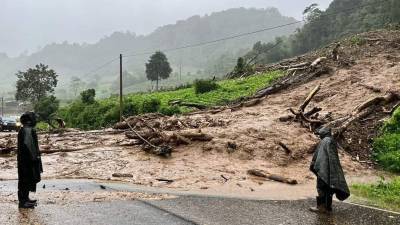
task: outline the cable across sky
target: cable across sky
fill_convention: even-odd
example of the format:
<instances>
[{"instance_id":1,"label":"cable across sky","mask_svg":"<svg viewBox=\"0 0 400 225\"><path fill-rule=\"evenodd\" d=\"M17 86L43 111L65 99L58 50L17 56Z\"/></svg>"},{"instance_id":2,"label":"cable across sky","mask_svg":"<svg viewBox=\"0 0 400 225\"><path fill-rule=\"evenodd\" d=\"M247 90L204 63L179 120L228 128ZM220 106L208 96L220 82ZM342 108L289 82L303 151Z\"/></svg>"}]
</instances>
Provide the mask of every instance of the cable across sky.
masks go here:
<instances>
[{"instance_id":1,"label":"cable across sky","mask_svg":"<svg viewBox=\"0 0 400 225\"><path fill-rule=\"evenodd\" d=\"M250 32L243 33L225 37L218 39L202 42L190 44L185 45L173 48L165 49L161 49L158 51L167 52L177 51L179 50L197 47L203 46L211 44L230 40L259 33L273 30L302 23L306 22L304 19L299 21L293 22L274 26L261 29ZM322 15L320 15L324 17L336 15L340 13L352 11L356 9L362 8L374 5L380 4L383 2L379 1L381 2L376 2L357 6L345 9L339 12ZM118 56L97 67L84 75L88 75L96 72L107 66L113 62L118 60ZM153 54L156 50L150 50L152 51L147 51L139 53L123 54L123 58L135 57ZM381 0L383 1L389 1L387 0Z\"/></svg>"}]
</instances>

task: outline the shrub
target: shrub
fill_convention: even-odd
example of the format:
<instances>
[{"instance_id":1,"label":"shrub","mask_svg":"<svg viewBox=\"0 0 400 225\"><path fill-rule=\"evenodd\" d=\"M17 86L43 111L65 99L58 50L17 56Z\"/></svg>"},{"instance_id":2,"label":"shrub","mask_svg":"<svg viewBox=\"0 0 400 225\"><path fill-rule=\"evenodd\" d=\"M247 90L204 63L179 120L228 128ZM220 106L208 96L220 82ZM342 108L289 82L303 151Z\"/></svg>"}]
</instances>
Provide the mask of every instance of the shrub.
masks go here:
<instances>
[{"instance_id":1,"label":"shrub","mask_svg":"<svg viewBox=\"0 0 400 225\"><path fill-rule=\"evenodd\" d=\"M53 126L51 122L51 121L53 118L59 107L59 100L57 100L55 96L49 96L41 99L34 105L34 109L35 111L39 116L39 121L42 121L47 123L51 126Z\"/></svg>"},{"instance_id":2,"label":"shrub","mask_svg":"<svg viewBox=\"0 0 400 225\"><path fill-rule=\"evenodd\" d=\"M158 112L160 108L161 104L161 101L159 99L153 98L148 98L143 101L142 108L142 112L145 113L151 113Z\"/></svg>"},{"instance_id":3,"label":"shrub","mask_svg":"<svg viewBox=\"0 0 400 225\"><path fill-rule=\"evenodd\" d=\"M196 94L200 94L210 92L219 88L219 86L215 81L211 80L196 80L194 83L195 92Z\"/></svg>"},{"instance_id":4,"label":"shrub","mask_svg":"<svg viewBox=\"0 0 400 225\"><path fill-rule=\"evenodd\" d=\"M394 114L390 120L385 123L382 130L382 135L374 139L373 150L374 148L374 154L373 152L375 158L384 169L394 172L400 172L400 108Z\"/></svg>"},{"instance_id":5,"label":"shrub","mask_svg":"<svg viewBox=\"0 0 400 225\"><path fill-rule=\"evenodd\" d=\"M123 115L129 117L127 116L131 116L139 114L140 108L139 108L137 103L132 102L128 101L125 101L124 104Z\"/></svg>"},{"instance_id":6,"label":"shrub","mask_svg":"<svg viewBox=\"0 0 400 225\"><path fill-rule=\"evenodd\" d=\"M352 44L352 45L356 46L360 46L365 44L366 42L367 41L363 38L359 36L353 36L350 40L350 41Z\"/></svg>"},{"instance_id":7,"label":"shrub","mask_svg":"<svg viewBox=\"0 0 400 225\"><path fill-rule=\"evenodd\" d=\"M162 107L161 107L159 111L160 113L165 115L170 116L177 114L180 114L181 112L180 108L177 106L164 106Z\"/></svg>"},{"instance_id":8,"label":"shrub","mask_svg":"<svg viewBox=\"0 0 400 225\"><path fill-rule=\"evenodd\" d=\"M381 166L387 170L393 172L400 172L400 150L396 151L392 151L378 154L378 156L376 157Z\"/></svg>"},{"instance_id":9,"label":"shrub","mask_svg":"<svg viewBox=\"0 0 400 225\"><path fill-rule=\"evenodd\" d=\"M95 89L90 89L86 90L80 93L81 97L81 101L86 104L93 104L95 102L95 98L96 92L95 94Z\"/></svg>"}]
</instances>

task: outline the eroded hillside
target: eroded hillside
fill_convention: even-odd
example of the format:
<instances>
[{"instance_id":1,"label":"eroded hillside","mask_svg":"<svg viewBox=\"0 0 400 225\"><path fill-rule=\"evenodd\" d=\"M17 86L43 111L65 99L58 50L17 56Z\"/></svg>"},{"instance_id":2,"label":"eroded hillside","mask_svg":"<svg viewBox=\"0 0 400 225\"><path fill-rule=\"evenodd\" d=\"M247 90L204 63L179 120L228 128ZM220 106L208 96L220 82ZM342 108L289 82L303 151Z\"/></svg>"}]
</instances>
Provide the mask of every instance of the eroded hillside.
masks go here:
<instances>
[{"instance_id":1,"label":"eroded hillside","mask_svg":"<svg viewBox=\"0 0 400 225\"><path fill-rule=\"evenodd\" d=\"M373 98L385 96L390 93L397 97L400 92L400 31L378 31L364 34L341 41L337 60L333 60L331 55L336 43L321 50L274 65L264 66L257 69L261 71L279 68L286 70L288 75L277 82L304 74L306 78L297 80L281 90L258 99L251 104L242 104L218 108L175 117L153 116L141 117L142 123L131 117L132 124L136 129L157 130L169 137L177 133L204 133L213 139L203 141L189 140L174 147L170 158L164 158L144 152L135 139L128 139L124 130L109 130L90 132L68 132L57 134L40 134L42 149L49 153L43 155L45 178L85 178L105 180L121 180L142 185L189 189L204 189L226 186L250 191L265 190L265 181L255 180L246 173L250 169L259 169L294 179L301 184L308 184L313 178L308 169L313 150L318 140L309 128L294 120L282 121L282 117L290 115L289 108L298 108L316 86L320 84L320 90L311 101L308 108L318 107L322 109L319 113L320 117L329 115L327 123L335 128L342 127L329 124L343 118L354 117L362 104ZM382 123L383 119L389 116L388 111L400 100L395 98L385 102L377 102L367 107L369 113L350 123L338 138L341 145L340 155L346 173L351 177L371 173L375 163L370 162L371 140ZM16 156L0 157L1 179L16 179ZM312 71L306 68L296 73L287 66L311 61L324 56L312 77L308 76ZM16 134L3 135L2 141L10 140L9 146L15 145ZM165 179L173 181L165 183Z\"/></svg>"}]
</instances>

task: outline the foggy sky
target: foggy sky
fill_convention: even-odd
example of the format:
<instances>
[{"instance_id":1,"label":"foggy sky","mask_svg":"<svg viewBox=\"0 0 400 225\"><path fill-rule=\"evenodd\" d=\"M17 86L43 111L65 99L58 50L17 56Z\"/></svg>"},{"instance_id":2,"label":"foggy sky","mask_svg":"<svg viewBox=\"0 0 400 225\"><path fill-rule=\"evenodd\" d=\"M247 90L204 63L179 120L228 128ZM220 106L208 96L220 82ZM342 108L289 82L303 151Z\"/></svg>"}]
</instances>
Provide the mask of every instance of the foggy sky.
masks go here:
<instances>
[{"instance_id":1,"label":"foggy sky","mask_svg":"<svg viewBox=\"0 0 400 225\"><path fill-rule=\"evenodd\" d=\"M116 31L129 31L138 34L148 34L158 27L164 25L174 23L178 20L182 20L194 15L201 15L226 9L240 7L253 7L260 8L277 7L283 15L291 16L301 20L301 14L305 7L316 2L323 8L327 7L332 0L0 0L0 52L4 52L14 57L27 49L31 53L37 51L38 47L42 47L53 42L60 43L64 41L81 43L85 42L90 43L96 42L101 38Z\"/></svg>"}]
</instances>

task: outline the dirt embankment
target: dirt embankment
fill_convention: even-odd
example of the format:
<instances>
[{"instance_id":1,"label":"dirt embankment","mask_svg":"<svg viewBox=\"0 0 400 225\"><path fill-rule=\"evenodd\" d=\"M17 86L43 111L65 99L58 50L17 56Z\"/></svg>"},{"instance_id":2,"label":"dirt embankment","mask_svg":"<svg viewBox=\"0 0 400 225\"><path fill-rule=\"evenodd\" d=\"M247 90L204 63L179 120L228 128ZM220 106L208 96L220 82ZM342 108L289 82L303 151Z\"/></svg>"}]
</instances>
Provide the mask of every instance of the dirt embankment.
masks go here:
<instances>
[{"instance_id":1,"label":"dirt embankment","mask_svg":"<svg viewBox=\"0 0 400 225\"><path fill-rule=\"evenodd\" d=\"M201 132L214 137L211 141L201 142L193 141L175 147L170 158L161 158L145 152L123 133L110 130L95 132L81 132L46 135L40 135L42 150L64 149L69 151L43 155L45 178L86 178L106 180L122 180L133 183L151 186L201 190L218 187L227 187L226 192L238 189L253 192L268 190L268 181L255 180L245 172L250 169L258 169L296 179L302 184L307 184L314 179L308 168L313 148L318 141L317 137L307 128L296 122L281 122L279 118L288 114L287 108L297 108L314 87L321 83L321 89L313 99L308 107L322 107L322 114L331 113L332 120L351 115L355 107L374 97L383 96L387 91L400 92L400 32L381 31L364 34L357 39L349 39L342 41L339 50L339 60L333 60L330 55L334 44L320 51L292 59L291 63L311 62L320 56L328 57L321 64L330 69L325 73L319 74L305 82L299 82L289 86L283 90L265 97L256 104L238 108L227 107L216 111L207 111L175 118L164 117L148 118L144 121L152 126L157 125L169 135L174 132ZM378 108L364 118L349 125L340 138L343 148L340 152L343 166L349 176L371 173L371 164L361 164L354 159L369 160L371 141L392 103ZM12 156L7 158L0 157L1 179L16 179L16 157ZM113 177L114 173L130 174L126 177ZM9 135L6 139L15 140L15 135ZM174 182L157 181L157 179L168 179ZM280 64L286 66L287 61ZM283 148L282 143L288 148Z\"/></svg>"}]
</instances>

